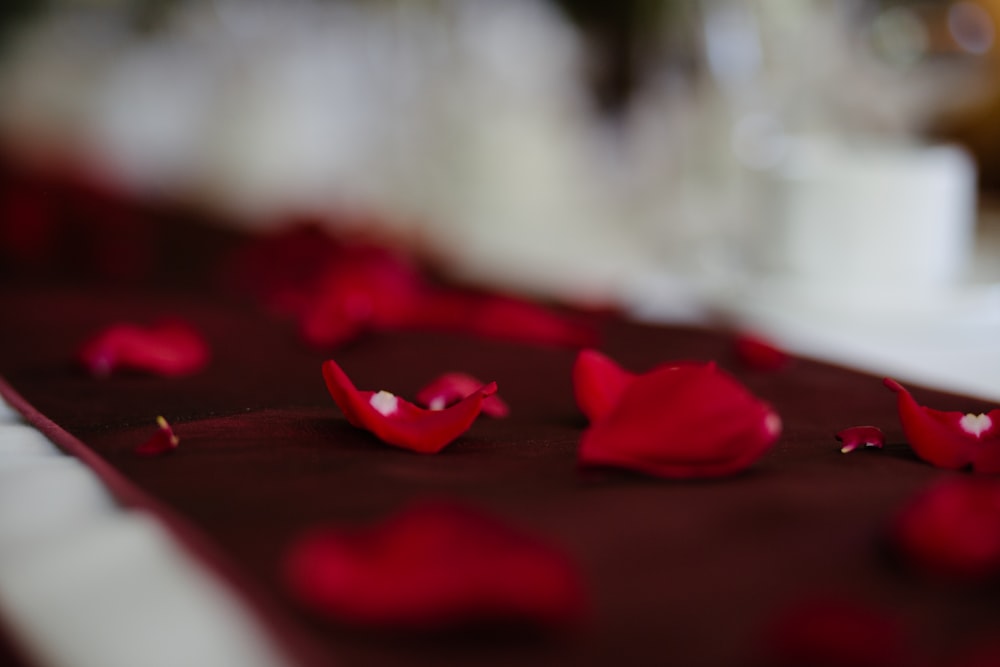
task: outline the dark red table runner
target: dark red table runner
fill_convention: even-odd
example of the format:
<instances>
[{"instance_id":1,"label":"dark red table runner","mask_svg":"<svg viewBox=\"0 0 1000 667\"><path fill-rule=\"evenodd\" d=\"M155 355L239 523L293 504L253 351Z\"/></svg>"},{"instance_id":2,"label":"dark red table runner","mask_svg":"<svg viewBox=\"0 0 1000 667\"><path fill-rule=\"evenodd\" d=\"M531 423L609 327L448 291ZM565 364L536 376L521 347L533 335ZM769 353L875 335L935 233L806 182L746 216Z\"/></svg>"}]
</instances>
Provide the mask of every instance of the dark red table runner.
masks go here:
<instances>
[{"instance_id":1,"label":"dark red table runner","mask_svg":"<svg viewBox=\"0 0 1000 667\"><path fill-rule=\"evenodd\" d=\"M132 483L192 523L265 592L265 603L317 641L338 665L740 664L753 656L769 618L804 597L834 591L900 618L919 653L943 657L1000 630L1000 608L995 589L941 586L907 572L886 555L882 542L886 521L911 494L945 473L917 460L906 447L895 411L895 398L877 378L800 359L776 374L748 371L733 362L730 337L708 331L607 322L603 350L636 371L673 358L716 359L779 411L785 431L777 446L747 473L723 480L675 483L611 471L578 471L575 449L585 423L573 401L570 373L575 351L443 333L380 333L328 353L303 347L292 327L257 308L184 281L139 290L23 280L0 289L0 373L29 403L99 454ZM412 499L430 495L461 499L495 512L562 545L578 560L587 578L596 610L592 624L579 632L552 638L513 636L402 637L329 625L300 612L281 587L276 571L283 550L299 531L318 522L366 522L386 515ZM362 388L386 389L407 397L440 372L458 369L497 383L513 414L506 420L483 419L439 456L420 456L391 448L347 424L324 389L319 363L334 357ZM206 334L215 355L207 370L190 378L166 379L126 374L95 381L71 363L75 349L90 333L116 320L150 321L165 315L183 316ZM887 449L842 455L832 433L857 424L875 424L887 431ZM151 434L157 414L170 420L182 442L177 452L163 458L137 458L131 449ZM976 401L922 391L919 400L943 409L984 409Z\"/></svg>"}]
</instances>

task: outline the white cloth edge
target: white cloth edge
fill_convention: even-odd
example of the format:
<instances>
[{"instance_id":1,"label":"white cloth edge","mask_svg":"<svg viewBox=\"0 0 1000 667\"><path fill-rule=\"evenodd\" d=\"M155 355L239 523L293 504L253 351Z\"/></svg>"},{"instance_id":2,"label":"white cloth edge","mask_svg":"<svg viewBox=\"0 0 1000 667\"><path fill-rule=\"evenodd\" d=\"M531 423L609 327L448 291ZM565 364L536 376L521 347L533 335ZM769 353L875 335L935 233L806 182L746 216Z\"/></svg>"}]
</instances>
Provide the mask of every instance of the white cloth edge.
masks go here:
<instances>
[{"instance_id":1,"label":"white cloth edge","mask_svg":"<svg viewBox=\"0 0 1000 667\"><path fill-rule=\"evenodd\" d=\"M156 517L145 511L123 509L117 505L93 472L78 460L63 453L36 430L23 422L12 408L0 398L0 616L18 648L40 667L290 667L290 662L233 591L185 549Z\"/></svg>"}]
</instances>

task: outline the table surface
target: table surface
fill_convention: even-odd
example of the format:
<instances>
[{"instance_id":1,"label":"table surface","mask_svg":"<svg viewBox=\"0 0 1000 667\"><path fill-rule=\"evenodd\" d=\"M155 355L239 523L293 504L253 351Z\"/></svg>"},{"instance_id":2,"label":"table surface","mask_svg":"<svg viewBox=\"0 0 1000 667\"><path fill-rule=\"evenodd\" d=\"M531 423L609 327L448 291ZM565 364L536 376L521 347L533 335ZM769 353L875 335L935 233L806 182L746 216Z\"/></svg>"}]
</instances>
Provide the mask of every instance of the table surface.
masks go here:
<instances>
[{"instance_id":1,"label":"table surface","mask_svg":"<svg viewBox=\"0 0 1000 667\"><path fill-rule=\"evenodd\" d=\"M993 588L940 585L905 569L885 551L885 528L895 512L917 491L948 474L917 459L905 444L893 394L881 386L881 378L801 358L776 373L745 368L734 357L732 335L700 328L646 326L598 315L603 351L636 372L676 359L715 360L778 410L785 428L777 445L747 472L726 479L682 482L654 479L622 471L578 469L575 453L586 423L574 402L571 379L574 349L495 340L455 333L385 330L336 349L316 350L302 344L292 324L251 303L206 286L206 273L239 238L213 229L178 224L160 230L158 267L168 267L152 281L132 285L80 278L71 271L19 275L0 286L0 374L27 404L98 456L124 483L114 490L120 503L164 509L184 525L181 542L210 544L216 570L232 580L278 629L279 641L297 645L308 662L348 665L743 664L753 659L768 621L802 599L833 592L875 607L902 621L916 653L944 658L1000 629L1000 608ZM321 523L362 525L427 496L448 497L486 509L563 547L579 563L593 600L594 616L585 629L552 637L489 634L418 637L348 628L315 618L299 608L281 585L277 570L284 550L303 529ZM497 382L512 414L504 420L479 419L467 434L436 456L421 456L389 447L347 423L324 388L319 366L327 357L336 359L359 386L410 396L441 372L459 370ZM167 315L182 317L204 332L214 353L209 367L193 377L170 379L128 374L94 380L75 364L72 356L85 337L116 320L149 322ZM139 458L131 450L148 437L158 414L170 420L183 445L168 457ZM858 424L878 425L887 435L886 448L841 455L834 432ZM981 401L919 389L917 399L940 409L985 410Z\"/></svg>"}]
</instances>

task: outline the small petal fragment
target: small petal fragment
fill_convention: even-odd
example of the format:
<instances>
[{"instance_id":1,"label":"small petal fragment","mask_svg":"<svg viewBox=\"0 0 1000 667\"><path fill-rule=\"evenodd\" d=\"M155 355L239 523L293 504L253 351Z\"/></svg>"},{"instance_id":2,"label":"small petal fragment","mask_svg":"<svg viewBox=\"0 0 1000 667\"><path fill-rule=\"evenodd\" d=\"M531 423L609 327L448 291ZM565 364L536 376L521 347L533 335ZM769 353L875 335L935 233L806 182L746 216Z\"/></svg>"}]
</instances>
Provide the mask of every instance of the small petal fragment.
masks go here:
<instances>
[{"instance_id":1,"label":"small petal fragment","mask_svg":"<svg viewBox=\"0 0 1000 667\"><path fill-rule=\"evenodd\" d=\"M437 453L467 430L479 414L485 399L497 392L496 382L481 386L462 400L447 409L437 410L426 410L387 392L359 391L339 366L332 360L327 360L321 368L329 392L349 422L354 426L368 430L388 444L420 453Z\"/></svg>"},{"instance_id":2,"label":"small petal fragment","mask_svg":"<svg viewBox=\"0 0 1000 667\"><path fill-rule=\"evenodd\" d=\"M119 368L136 370L166 377L179 377L193 374L206 367L210 355L208 346L201 334L188 324L178 321L166 321L146 328L130 323L120 323L108 327L82 345L78 355L81 363L96 377L107 377Z\"/></svg>"},{"instance_id":3,"label":"small petal fragment","mask_svg":"<svg viewBox=\"0 0 1000 667\"><path fill-rule=\"evenodd\" d=\"M840 451L846 454L863 447L883 448L885 439L883 433L879 428L872 426L857 426L847 428L840 431L835 434L836 439L844 443Z\"/></svg>"},{"instance_id":4,"label":"small petal fragment","mask_svg":"<svg viewBox=\"0 0 1000 667\"><path fill-rule=\"evenodd\" d=\"M886 378L883 384L897 393L899 417L910 446L920 458L938 467L948 469L959 469L971 465L976 472L1000 474L1000 408L985 414L965 414L957 411L945 412L919 405L908 391L893 379Z\"/></svg>"},{"instance_id":5,"label":"small petal fragment","mask_svg":"<svg viewBox=\"0 0 1000 667\"><path fill-rule=\"evenodd\" d=\"M179 439L174 433L171 427L164 417L158 415L157 420L158 431L145 442L137 446L133 450L135 454L145 457L153 457L162 455L171 452L177 448L179 444Z\"/></svg>"},{"instance_id":6,"label":"small petal fragment","mask_svg":"<svg viewBox=\"0 0 1000 667\"><path fill-rule=\"evenodd\" d=\"M291 545L284 562L284 578L293 597L313 611L342 623L402 629L437 630L492 621L531 623L542 628L558 628L580 620L588 608L583 586L573 562L562 552L493 517L455 504L427 502L409 507L381 523L362 529L321 528L310 532Z\"/></svg>"},{"instance_id":7,"label":"small petal fragment","mask_svg":"<svg viewBox=\"0 0 1000 667\"><path fill-rule=\"evenodd\" d=\"M667 478L719 477L742 471L762 456L780 436L781 420L770 406L757 398L733 378L717 368L714 363L702 364L686 363L660 367L637 377L622 391L620 397L609 412L592 423L581 439L579 458L581 464L589 466L616 466Z\"/></svg>"},{"instance_id":8,"label":"small petal fragment","mask_svg":"<svg viewBox=\"0 0 1000 667\"><path fill-rule=\"evenodd\" d=\"M891 530L893 541L904 557L919 569L938 576L969 581L1000 577L1000 482L993 479L974 477L954 477L927 488L911 500L896 517Z\"/></svg>"},{"instance_id":9,"label":"small petal fragment","mask_svg":"<svg viewBox=\"0 0 1000 667\"><path fill-rule=\"evenodd\" d=\"M756 335L744 334L738 336L734 342L734 349L737 357L743 365L754 370L767 371L776 371L785 367L790 361L789 354L764 338Z\"/></svg>"},{"instance_id":10,"label":"small petal fragment","mask_svg":"<svg viewBox=\"0 0 1000 667\"><path fill-rule=\"evenodd\" d=\"M452 405L474 393L486 384L474 377L465 373L451 372L440 376L420 390L416 396L417 404L436 411ZM496 393L484 399L482 406L482 413L495 418L503 418L509 415L509 407Z\"/></svg>"}]
</instances>

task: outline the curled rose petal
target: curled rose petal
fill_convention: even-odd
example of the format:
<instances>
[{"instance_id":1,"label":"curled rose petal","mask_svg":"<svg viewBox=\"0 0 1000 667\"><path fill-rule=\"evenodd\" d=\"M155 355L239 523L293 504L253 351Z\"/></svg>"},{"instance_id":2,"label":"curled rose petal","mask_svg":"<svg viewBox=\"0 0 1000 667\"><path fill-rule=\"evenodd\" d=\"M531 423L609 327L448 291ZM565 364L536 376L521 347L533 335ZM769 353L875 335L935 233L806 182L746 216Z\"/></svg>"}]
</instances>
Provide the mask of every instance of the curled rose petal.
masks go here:
<instances>
[{"instance_id":1,"label":"curled rose petal","mask_svg":"<svg viewBox=\"0 0 1000 667\"><path fill-rule=\"evenodd\" d=\"M742 471L763 455L781 434L781 420L769 405L757 398L733 378L717 368L714 363L702 364L686 363L660 367L633 379L623 391L611 410L593 422L582 437L578 458L583 465L620 467L669 478L718 477Z\"/></svg>"},{"instance_id":2,"label":"curled rose petal","mask_svg":"<svg viewBox=\"0 0 1000 667\"><path fill-rule=\"evenodd\" d=\"M420 405L431 410L440 410L450 406L476 392L486 384L472 376L457 372L452 372L441 375L418 392L416 396L416 402ZM482 412L494 418L503 418L509 415L509 407L496 393L483 399Z\"/></svg>"},{"instance_id":3,"label":"curled rose petal","mask_svg":"<svg viewBox=\"0 0 1000 667\"><path fill-rule=\"evenodd\" d=\"M734 349L737 359L745 366L754 370L769 371L779 370L787 365L790 360L789 354L759 335L743 334L736 337L734 344Z\"/></svg>"},{"instance_id":4,"label":"curled rose petal","mask_svg":"<svg viewBox=\"0 0 1000 667\"><path fill-rule=\"evenodd\" d=\"M106 377L119 368L137 370L168 377L184 376L199 372L209 361L209 348L202 336L188 324L178 321L167 321L147 327L124 322L107 327L80 347L79 359L93 376Z\"/></svg>"},{"instance_id":5,"label":"curled rose petal","mask_svg":"<svg viewBox=\"0 0 1000 667\"><path fill-rule=\"evenodd\" d=\"M483 400L497 392L496 383L490 383L479 388L462 400L448 408L440 410L426 410L388 392L359 391L339 366L332 359L323 363L322 371L329 392L349 422L354 426L368 430L388 444L420 453L437 453L467 430L475 420L482 408Z\"/></svg>"},{"instance_id":6,"label":"curled rose petal","mask_svg":"<svg viewBox=\"0 0 1000 667\"><path fill-rule=\"evenodd\" d=\"M157 420L158 430L146 441L133 449L134 453L140 456L149 457L159 456L171 452L177 448L179 444L179 439L174 433L171 427L164 417L158 415Z\"/></svg>"},{"instance_id":7,"label":"curled rose petal","mask_svg":"<svg viewBox=\"0 0 1000 667\"><path fill-rule=\"evenodd\" d=\"M904 635L898 622L878 611L852 600L830 597L818 597L801 601L784 609L772 619L764 633L761 664L773 667L801 667L807 665L817 667L899 667L910 663Z\"/></svg>"},{"instance_id":8,"label":"curled rose petal","mask_svg":"<svg viewBox=\"0 0 1000 667\"><path fill-rule=\"evenodd\" d=\"M954 477L935 484L918 494L896 516L891 528L892 541L907 560L923 571L949 578L975 580L1000 576L1000 481L975 477Z\"/></svg>"},{"instance_id":9,"label":"curled rose petal","mask_svg":"<svg viewBox=\"0 0 1000 667\"><path fill-rule=\"evenodd\" d=\"M425 502L404 510L382 522L366 528L349 530L332 527L314 530L291 544L284 561L284 578L292 596L309 609L340 622L405 629L437 630L476 622L503 621L527 622L542 627L560 627L578 620L586 613L586 596L573 562L562 552L493 517L458 505Z\"/></svg>"},{"instance_id":10,"label":"curled rose petal","mask_svg":"<svg viewBox=\"0 0 1000 667\"><path fill-rule=\"evenodd\" d=\"M573 369L573 382L576 401L581 410L590 421L595 421L607 415L617 403L625 389L637 376L621 367L607 356L593 349L583 349L577 356Z\"/></svg>"},{"instance_id":11,"label":"curled rose petal","mask_svg":"<svg viewBox=\"0 0 1000 667\"><path fill-rule=\"evenodd\" d=\"M835 434L836 439L843 443L840 451L843 453L849 453L861 447L866 447L883 448L885 439L883 433L879 428L872 426L857 426L847 428L840 431Z\"/></svg>"},{"instance_id":12,"label":"curled rose petal","mask_svg":"<svg viewBox=\"0 0 1000 667\"><path fill-rule=\"evenodd\" d=\"M1000 473L1000 409L981 414L941 411L919 405L908 391L893 379L886 378L883 384L897 393L898 411L904 432L911 447L920 458L938 467L948 469L959 469L971 464L975 471L986 473Z\"/></svg>"}]
</instances>

